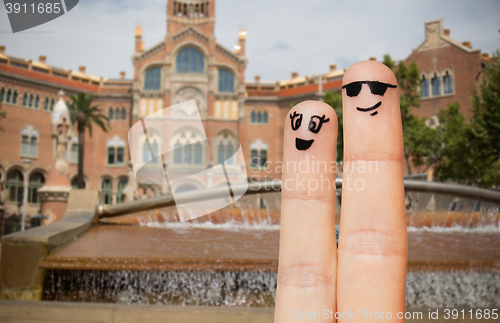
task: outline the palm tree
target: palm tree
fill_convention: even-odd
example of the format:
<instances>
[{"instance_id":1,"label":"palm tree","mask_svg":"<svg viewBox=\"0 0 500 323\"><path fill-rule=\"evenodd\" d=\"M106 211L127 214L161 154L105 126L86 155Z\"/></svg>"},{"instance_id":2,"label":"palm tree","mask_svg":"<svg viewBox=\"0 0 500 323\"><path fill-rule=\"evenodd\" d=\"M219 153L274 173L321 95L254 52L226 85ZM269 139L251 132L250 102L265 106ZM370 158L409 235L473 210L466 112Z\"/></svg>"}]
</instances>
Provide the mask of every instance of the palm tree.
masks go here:
<instances>
[{"instance_id":1,"label":"palm tree","mask_svg":"<svg viewBox=\"0 0 500 323\"><path fill-rule=\"evenodd\" d=\"M84 154L84 147L85 129L88 128L90 136L92 136L92 126L95 122L104 132L108 132L111 128L109 124L109 120L107 116L101 113L97 105L92 105L94 98L89 94L82 92L80 92L75 95L69 95L71 101L68 105L69 112L72 124L76 126L78 133L78 142L79 146L78 157L78 170L77 181L79 189L84 188L83 172Z\"/></svg>"}]
</instances>

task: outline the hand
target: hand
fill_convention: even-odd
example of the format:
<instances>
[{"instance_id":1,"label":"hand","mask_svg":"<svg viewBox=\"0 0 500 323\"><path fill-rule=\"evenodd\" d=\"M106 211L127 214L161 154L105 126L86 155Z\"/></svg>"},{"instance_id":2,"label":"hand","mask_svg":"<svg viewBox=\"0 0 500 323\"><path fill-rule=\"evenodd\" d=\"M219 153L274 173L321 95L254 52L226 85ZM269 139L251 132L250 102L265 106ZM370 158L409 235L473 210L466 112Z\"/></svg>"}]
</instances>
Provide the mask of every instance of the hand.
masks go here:
<instances>
[{"instance_id":1,"label":"hand","mask_svg":"<svg viewBox=\"0 0 500 323\"><path fill-rule=\"evenodd\" d=\"M281 229L278 280L275 315L275 322L295 322L309 313L313 318L325 321L327 310L331 319L338 311L337 317L344 315L339 321L373 321L368 313L383 313L385 320L391 315L392 322L404 321L407 254L407 239L403 175L403 141L397 82L391 70L384 65L373 61L364 61L351 66L346 72L343 79L344 152L342 203L338 251L336 247L335 220L335 168L337 133L337 118L333 109L324 103L315 101L305 101L291 109L285 123L284 143ZM402 319L394 319L399 311L403 313ZM322 317L314 317L315 312L319 312ZM357 314L347 317L345 312Z\"/></svg>"}]
</instances>

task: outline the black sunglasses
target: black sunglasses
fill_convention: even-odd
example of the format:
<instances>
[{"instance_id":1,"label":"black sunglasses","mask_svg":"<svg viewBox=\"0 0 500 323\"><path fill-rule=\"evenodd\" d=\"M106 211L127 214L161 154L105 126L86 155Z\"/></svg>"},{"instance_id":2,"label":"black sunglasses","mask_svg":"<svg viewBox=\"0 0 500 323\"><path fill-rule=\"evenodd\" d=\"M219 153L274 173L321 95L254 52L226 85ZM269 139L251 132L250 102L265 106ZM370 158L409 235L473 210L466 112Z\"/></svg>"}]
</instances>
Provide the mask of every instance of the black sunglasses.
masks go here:
<instances>
[{"instance_id":1,"label":"black sunglasses","mask_svg":"<svg viewBox=\"0 0 500 323\"><path fill-rule=\"evenodd\" d=\"M369 87L372 94L379 95L383 96L388 88L395 88L398 86L376 81L356 81L343 86L342 85L342 89L346 89L346 93L348 97L353 97L357 96L360 92L362 88L362 84L368 84Z\"/></svg>"}]
</instances>

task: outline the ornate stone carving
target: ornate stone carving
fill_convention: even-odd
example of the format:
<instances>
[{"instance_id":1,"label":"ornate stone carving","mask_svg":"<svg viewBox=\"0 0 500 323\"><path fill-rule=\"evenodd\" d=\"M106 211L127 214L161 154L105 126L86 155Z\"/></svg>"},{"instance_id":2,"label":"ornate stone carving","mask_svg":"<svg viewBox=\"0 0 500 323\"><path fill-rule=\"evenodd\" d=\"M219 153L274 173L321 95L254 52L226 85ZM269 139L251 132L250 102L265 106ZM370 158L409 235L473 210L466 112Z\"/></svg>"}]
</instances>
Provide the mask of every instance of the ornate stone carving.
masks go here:
<instances>
[{"instance_id":1,"label":"ornate stone carving","mask_svg":"<svg viewBox=\"0 0 500 323\"><path fill-rule=\"evenodd\" d=\"M184 87L176 93L174 102L176 104L188 101L193 99L196 100L200 115L202 117L206 116L207 112L206 107L206 103L202 92L197 89L193 87ZM191 114L190 111L175 111L177 115L177 113L183 113L189 115Z\"/></svg>"}]
</instances>

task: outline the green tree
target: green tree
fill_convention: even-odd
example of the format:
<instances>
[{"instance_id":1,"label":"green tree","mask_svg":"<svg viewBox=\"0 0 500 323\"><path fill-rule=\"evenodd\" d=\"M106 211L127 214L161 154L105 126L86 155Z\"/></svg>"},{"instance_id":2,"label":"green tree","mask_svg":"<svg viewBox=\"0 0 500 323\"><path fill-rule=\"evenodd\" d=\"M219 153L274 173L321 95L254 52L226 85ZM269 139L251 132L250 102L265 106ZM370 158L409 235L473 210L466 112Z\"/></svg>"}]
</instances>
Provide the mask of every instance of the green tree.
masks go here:
<instances>
[{"instance_id":1,"label":"green tree","mask_svg":"<svg viewBox=\"0 0 500 323\"><path fill-rule=\"evenodd\" d=\"M434 150L439 144L439 139L435 130L427 126L425 118L418 118L412 114L412 108L419 108L421 95L419 90L420 78L420 73L418 65L413 61L407 65L401 61L397 66L391 58L389 54L384 55L383 63L393 70L398 82L400 94L400 106L403 129L404 145L404 157L407 167L407 171L410 175L414 172L414 168L418 168L422 173L431 167L434 161Z\"/></svg>"},{"instance_id":2,"label":"green tree","mask_svg":"<svg viewBox=\"0 0 500 323\"><path fill-rule=\"evenodd\" d=\"M343 161L343 155L344 151L343 146L344 143L343 138L343 113L342 100L342 96L341 92L326 92L323 101L331 106L335 111L337 115L338 119L338 123L337 146L337 156L336 161L339 162Z\"/></svg>"},{"instance_id":3,"label":"green tree","mask_svg":"<svg viewBox=\"0 0 500 323\"><path fill-rule=\"evenodd\" d=\"M476 185L489 188L499 187L500 179L500 175L499 171L500 165L500 104L500 52L496 53L485 67L482 81L478 87L473 87L472 92L473 114L471 121L471 126L474 142L476 146L476 153L477 164L483 166L477 171Z\"/></svg>"},{"instance_id":4,"label":"green tree","mask_svg":"<svg viewBox=\"0 0 500 323\"><path fill-rule=\"evenodd\" d=\"M92 127L94 123L101 128L104 132L108 132L111 129L108 117L99 110L98 105L93 105L93 97L89 94L80 92L75 95L70 95L71 102L68 105L71 121L77 128L79 140L78 165L78 174L77 176L78 188L84 188L83 172L84 160L84 149L85 129L88 128L90 136L92 136Z\"/></svg>"}]
</instances>

